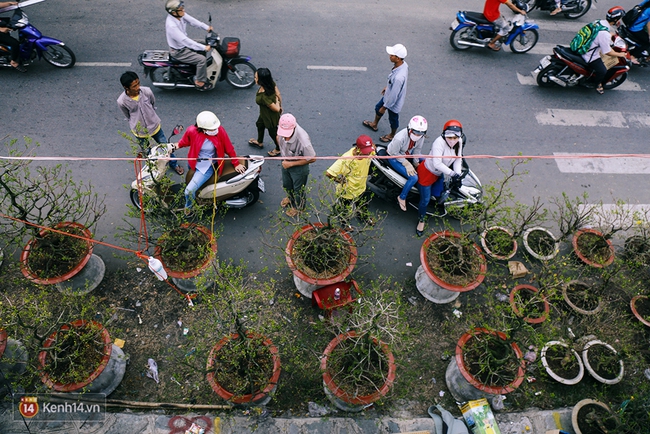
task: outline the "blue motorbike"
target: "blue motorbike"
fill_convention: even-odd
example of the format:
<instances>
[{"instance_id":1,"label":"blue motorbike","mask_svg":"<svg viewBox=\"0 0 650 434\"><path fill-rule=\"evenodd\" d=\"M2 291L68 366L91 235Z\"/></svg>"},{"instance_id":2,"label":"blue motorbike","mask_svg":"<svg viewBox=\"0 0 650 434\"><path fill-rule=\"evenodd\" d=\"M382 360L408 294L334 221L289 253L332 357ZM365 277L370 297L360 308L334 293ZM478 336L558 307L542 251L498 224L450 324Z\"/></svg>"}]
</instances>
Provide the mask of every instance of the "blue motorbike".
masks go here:
<instances>
[{"instance_id":1,"label":"blue motorbike","mask_svg":"<svg viewBox=\"0 0 650 434\"><path fill-rule=\"evenodd\" d=\"M14 14L5 24L14 30L18 30L19 40L20 44L18 61L25 66L31 64L36 58L43 59L55 67L64 68L70 68L74 66L76 59L74 54L62 41L45 36L29 22L27 15L18 6L10 6L0 10L0 12L11 10L15 10ZM0 44L0 66L11 67L10 62L11 52L9 47L4 45ZM43 0L34 0L20 3L21 6L37 3Z\"/></svg>"},{"instance_id":2,"label":"blue motorbike","mask_svg":"<svg viewBox=\"0 0 650 434\"><path fill-rule=\"evenodd\" d=\"M486 19L482 13L466 11L459 11L451 26L450 44L456 50L465 50L475 47L489 48L487 46L490 41L496 34L495 28L494 24ZM514 25L508 35L501 39L501 43L509 46L514 53L525 53L531 50L535 46L538 41L539 36L538 32L539 26L535 23L526 19L525 15L517 14L510 22Z\"/></svg>"}]
</instances>

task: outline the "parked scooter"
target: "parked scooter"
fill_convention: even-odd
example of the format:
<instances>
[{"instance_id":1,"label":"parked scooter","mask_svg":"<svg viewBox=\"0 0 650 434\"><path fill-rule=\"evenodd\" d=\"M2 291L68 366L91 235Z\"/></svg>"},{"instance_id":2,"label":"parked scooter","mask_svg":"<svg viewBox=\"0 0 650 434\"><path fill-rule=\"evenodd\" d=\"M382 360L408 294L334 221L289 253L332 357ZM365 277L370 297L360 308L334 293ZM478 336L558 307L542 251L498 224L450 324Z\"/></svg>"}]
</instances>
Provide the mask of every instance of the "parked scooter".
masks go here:
<instances>
[{"instance_id":1,"label":"parked scooter","mask_svg":"<svg viewBox=\"0 0 650 434\"><path fill-rule=\"evenodd\" d=\"M582 57L574 52L568 47L558 45L553 50L553 55L548 55L541 59L538 67L531 73L540 87L551 87L556 85L562 87L572 87L576 86L593 87L597 87L593 80L594 73ZM610 79L603 86L604 89L612 89L617 87L624 83L627 78L630 67L626 58L618 58L613 58L616 63L609 69L608 74L611 74ZM619 37L615 37L615 40L613 49L620 52L627 51L625 42Z\"/></svg>"},{"instance_id":2,"label":"parked scooter","mask_svg":"<svg viewBox=\"0 0 650 434\"><path fill-rule=\"evenodd\" d=\"M224 168L215 185L216 170L214 175L203 184L196 192L196 202L198 206L216 205L231 208L243 208L253 204L258 201L260 191L265 192L265 184L260 175L264 161L264 157L257 155L244 156L238 161L246 167L244 174L239 174L229 160L223 160ZM182 208L185 203L178 203L178 199L182 197L183 185L163 182L168 168L168 160L172 152L177 149L177 143L164 143L152 146L143 164L137 179L132 182L130 195L133 205L140 209L144 202L146 208L146 196L160 200L163 205L170 208ZM170 138L184 130L180 125L175 127ZM189 180L189 170L186 179L186 184ZM221 164L216 160L213 164Z\"/></svg>"},{"instance_id":3,"label":"parked scooter","mask_svg":"<svg viewBox=\"0 0 650 434\"><path fill-rule=\"evenodd\" d=\"M641 44L630 32L627 27L622 23L618 28L617 32L620 37L624 40L628 47L628 50L633 54L636 52L640 51L640 55L636 57L639 62L639 66L645 67L650 64L650 52L647 50L641 50Z\"/></svg>"},{"instance_id":4,"label":"parked scooter","mask_svg":"<svg viewBox=\"0 0 650 434\"><path fill-rule=\"evenodd\" d=\"M27 16L21 8L22 7L42 2L43 0L29 0L19 4L0 9L0 12L15 11L9 22L9 27L18 31L20 45L19 52L19 61L24 67L29 65L37 59L43 59L52 65L59 68L69 68L73 67L76 61L74 53L60 40L44 36L40 31L30 24ZM11 68L11 49L7 46L0 44L0 66Z\"/></svg>"},{"instance_id":5,"label":"parked scooter","mask_svg":"<svg viewBox=\"0 0 650 434\"><path fill-rule=\"evenodd\" d=\"M480 204L483 202L483 190L480 180L470 169L466 159L463 158L461 178L454 183L449 177L445 177L445 190L449 191L449 196L444 204L446 210ZM396 197L400 194L406 182L405 178L393 169L386 158L373 158L369 177L367 181L367 188L385 201L394 202ZM412 188L407 197L407 204L416 209L418 208L419 198L419 192L416 185ZM441 217L436 211L437 198L432 197L427 210L427 215ZM386 156L387 145L377 144L377 156ZM462 141L466 144L465 136L463 134Z\"/></svg>"},{"instance_id":6,"label":"parked scooter","mask_svg":"<svg viewBox=\"0 0 650 434\"><path fill-rule=\"evenodd\" d=\"M569 19L576 19L586 14L592 6L592 0L562 0L561 3L562 15ZM522 1L528 5L528 12L537 9L550 12L556 9L556 5L555 0L524 0Z\"/></svg>"},{"instance_id":7,"label":"parked scooter","mask_svg":"<svg viewBox=\"0 0 650 434\"><path fill-rule=\"evenodd\" d=\"M254 83L254 76L257 68L249 62L250 57L240 55L240 42L239 38L227 37L221 40L218 34L209 31L205 39L205 43L212 47L207 56L207 73L208 79L213 89L218 81L227 80L232 86L242 89L251 87ZM196 88L194 78L197 66L181 62L173 58L167 50L146 50L138 57L138 61L144 68L144 73L150 77L153 86L165 89L188 88ZM212 23L210 14L209 19L210 27Z\"/></svg>"},{"instance_id":8,"label":"parked scooter","mask_svg":"<svg viewBox=\"0 0 650 434\"><path fill-rule=\"evenodd\" d=\"M496 34L495 28L494 24L486 19L482 13L466 11L459 11L451 26L450 44L456 50L465 50L475 47L489 48L487 46L490 41ZM538 30L540 26L529 20L523 15L517 14L512 21L513 27L507 36L501 39L501 44L509 45L513 53L525 53L531 50L537 44L539 37ZM524 4L521 8L525 8Z\"/></svg>"}]
</instances>

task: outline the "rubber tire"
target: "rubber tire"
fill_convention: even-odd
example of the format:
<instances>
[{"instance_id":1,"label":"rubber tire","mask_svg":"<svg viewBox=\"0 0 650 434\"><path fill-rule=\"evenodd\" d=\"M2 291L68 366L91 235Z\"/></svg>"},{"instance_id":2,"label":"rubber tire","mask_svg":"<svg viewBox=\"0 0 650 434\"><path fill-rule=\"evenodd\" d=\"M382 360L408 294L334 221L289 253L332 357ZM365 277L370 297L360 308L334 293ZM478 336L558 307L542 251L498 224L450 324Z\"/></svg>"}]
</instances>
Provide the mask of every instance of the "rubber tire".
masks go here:
<instances>
[{"instance_id":1,"label":"rubber tire","mask_svg":"<svg viewBox=\"0 0 650 434\"><path fill-rule=\"evenodd\" d=\"M528 10L529 12L533 10L535 8L536 4L536 0L523 0L523 4L524 3L528 6Z\"/></svg>"},{"instance_id":2,"label":"rubber tire","mask_svg":"<svg viewBox=\"0 0 650 434\"><path fill-rule=\"evenodd\" d=\"M244 193L246 194L247 202L245 206L243 207L247 207L250 206L254 204L258 201L260 195L260 191L255 184L255 185L250 186Z\"/></svg>"},{"instance_id":3,"label":"rubber tire","mask_svg":"<svg viewBox=\"0 0 650 434\"><path fill-rule=\"evenodd\" d=\"M539 35L536 29L531 29L524 32L527 38L529 38L529 43L524 50L520 50L519 48L515 49L515 43L521 46L518 41L518 38L522 36L522 34L518 35L510 44L510 48L513 53L521 54L529 51L538 43ZM533 41L531 45L530 43L531 39Z\"/></svg>"},{"instance_id":4,"label":"rubber tire","mask_svg":"<svg viewBox=\"0 0 650 434\"><path fill-rule=\"evenodd\" d=\"M131 189L130 192L130 197L133 205L139 210L141 210L139 197L138 190L135 189Z\"/></svg>"},{"instance_id":5,"label":"rubber tire","mask_svg":"<svg viewBox=\"0 0 650 434\"><path fill-rule=\"evenodd\" d=\"M472 27L464 27L458 30L455 30L451 33L449 41L451 45L455 50L460 51L467 50L474 47L468 45L458 45L458 41L462 39L466 39L465 35L473 31Z\"/></svg>"},{"instance_id":6,"label":"rubber tire","mask_svg":"<svg viewBox=\"0 0 650 434\"><path fill-rule=\"evenodd\" d=\"M554 82L550 81L546 76L553 72L557 73L557 72L561 71L562 67L558 65L552 63L542 70L537 76L537 82L538 86L543 87L549 87L558 86ZM544 81L545 77L547 79ZM551 74L554 75L556 74Z\"/></svg>"},{"instance_id":7,"label":"rubber tire","mask_svg":"<svg viewBox=\"0 0 650 434\"><path fill-rule=\"evenodd\" d=\"M151 70L150 77L152 83L157 82L165 82L165 83L169 82L169 80L165 79L164 75L167 71L165 70L168 68L156 68ZM175 90L175 88L171 87L157 87L164 90Z\"/></svg>"},{"instance_id":8,"label":"rubber tire","mask_svg":"<svg viewBox=\"0 0 650 434\"><path fill-rule=\"evenodd\" d=\"M565 13L564 16L568 19L576 19L581 17L587 13L590 9L592 4L592 0L586 0L586 4L585 8L581 11L577 13Z\"/></svg>"},{"instance_id":9,"label":"rubber tire","mask_svg":"<svg viewBox=\"0 0 650 434\"><path fill-rule=\"evenodd\" d=\"M615 88L619 86L625 82L627 78L628 74L626 71L625 73L617 77L615 81L612 81L607 83L602 87L606 90L610 90Z\"/></svg>"},{"instance_id":10,"label":"rubber tire","mask_svg":"<svg viewBox=\"0 0 650 434\"><path fill-rule=\"evenodd\" d=\"M226 69L226 79L233 87L241 89L249 88L253 85L255 81L254 77L257 70L256 67L249 62L245 61L233 61L231 65L233 68L240 69L245 73L245 80L242 82L238 79L234 72L229 68Z\"/></svg>"},{"instance_id":11,"label":"rubber tire","mask_svg":"<svg viewBox=\"0 0 650 434\"><path fill-rule=\"evenodd\" d=\"M49 45L42 53L43 59L55 67L62 68L72 68L76 62L76 58L74 54L71 49L64 45ZM66 56L67 55L69 59L67 62L61 62L54 59L53 57L62 56L60 55Z\"/></svg>"}]
</instances>

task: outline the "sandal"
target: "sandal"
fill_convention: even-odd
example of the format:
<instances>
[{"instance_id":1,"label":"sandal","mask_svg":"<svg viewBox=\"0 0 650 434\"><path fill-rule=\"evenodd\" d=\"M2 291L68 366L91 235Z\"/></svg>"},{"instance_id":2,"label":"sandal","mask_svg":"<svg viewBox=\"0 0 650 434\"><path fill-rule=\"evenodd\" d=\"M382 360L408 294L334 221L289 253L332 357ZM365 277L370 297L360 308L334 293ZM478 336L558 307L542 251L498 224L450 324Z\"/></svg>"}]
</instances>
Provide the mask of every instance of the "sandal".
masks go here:
<instances>
[{"instance_id":1,"label":"sandal","mask_svg":"<svg viewBox=\"0 0 650 434\"><path fill-rule=\"evenodd\" d=\"M375 126L373 127L370 121L366 120L365 120L361 123L365 126L376 132L378 131L378 127Z\"/></svg>"},{"instance_id":2,"label":"sandal","mask_svg":"<svg viewBox=\"0 0 650 434\"><path fill-rule=\"evenodd\" d=\"M250 139L248 142L249 145L256 147L260 149L262 149L264 148L263 144L259 143L258 141L254 139Z\"/></svg>"},{"instance_id":3,"label":"sandal","mask_svg":"<svg viewBox=\"0 0 650 434\"><path fill-rule=\"evenodd\" d=\"M21 64L17 64L16 66L11 65L14 69L20 72L24 73L28 70Z\"/></svg>"},{"instance_id":4,"label":"sandal","mask_svg":"<svg viewBox=\"0 0 650 434\"><path fill-rule=\"evenodd\" d=\"M281 151L277 149L273 149L267 153L269 156L274 157L279 156L281 153Z\"/></svg>"},{"instance_id":5,"label":"sandal","mask_svg":"<svg viewBox=\"0 0 650 434\"><path fill-rule=\"evenodd\" d=\"M384 142L385 143L391 142L393 138L389 135L385 135L380 137L380 141Z\"/></svg>"},{"instance_id":6,"label":"sandal","mask_svg":"<svg viewBox=\"0 0 650 434\"><path fill-rule=\"evenodd\" d=\"M604 94L604 89L602 85L603 84L599 84L596 88L596 93L597 91L600 95Z\"/></svg>"},{"instance_id":7,"label":"sandal","mask_svg":"<svg viewBox=\"0 0 650 434\"><path fill-rule=\"evenodd\" d=\"M486 47L493 51L497 52L500 51L501 47L502 46L493 46L489 44L487 44Z\"/></svg>"},{"instance_id":8,"label":"sandal","mask_svg":"<svg viewBox=\"0 0 650 434\"><path fill-rule=\"evenodd\" d=\"M183 175L184 173L184 168L182 166L178 165L173 168L178 175Z\"/></svg>"}]
</instances>

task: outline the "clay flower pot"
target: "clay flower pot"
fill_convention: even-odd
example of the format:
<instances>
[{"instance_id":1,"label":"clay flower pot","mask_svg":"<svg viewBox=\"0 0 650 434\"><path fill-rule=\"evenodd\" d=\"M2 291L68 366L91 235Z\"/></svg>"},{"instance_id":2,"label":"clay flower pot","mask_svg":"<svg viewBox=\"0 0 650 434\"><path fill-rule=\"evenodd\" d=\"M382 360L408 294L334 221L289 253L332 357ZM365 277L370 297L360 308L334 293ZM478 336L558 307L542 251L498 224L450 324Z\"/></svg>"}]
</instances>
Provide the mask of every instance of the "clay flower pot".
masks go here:
<instances>
[{"instance_id":1,"label":"clay flower pot","mask_svg":"<svg viewBox=\"0 0 650 434\"><path fill-rule=\"evenodd\" d=\"M430 301L441 304L448 303L456 299L460 293L472 290L479 286L484 280L487 267L485 258L479 247L474 243L467 240L459 233L448 231L433 233L424 241L420 251L420 257L421 265L416 272L416 285L420 293Z\"/></svg>"},{"instance_id":2,"label":"clay flower pot","mask_svg":"<svg viewBox=\"0 0 650 434\"><path fill-rule=\"evenodd\" d=\"M601 296L593 291L589 284L576 280L572 280L562 286L562 294L565 301L572 309L581 314L586 315L593 315L601 311L604 307L604 303Z\"/></svg>"},{"instance_id":3,"label":"clay flower pot","mask_svg":"<svg viewBox=\"0 0 650 434\"><path fill-rule=\"evenodd\" d=\"M294 232L287 244L285 251L285 259L294 276L294 282L298 291L310 299L313 291L324 286L343 281L353 270L357 262L358 252L354 241L350 234L339 228L331 228L321 223L318 222L306 225ZM333 258L330 262L326 263L321 260L325 256Z\"/></svg>"},{"instance_id":4,"label":"clay flower pot","mask_svg":"<svg viewBox=\"0 0 650 434\"><path fill-rule=\"evenodd\" d=\"M602 233L593 229L584 228L577 231L572 239L573 250L579 259L587 265L597 268L602 268L612 264L615 256L614 248L610 240L606 239Z\"/></svg>"},{"instance_id":5,"label":"clay flower pot","mask_svg":"<svg viewBox=\"0 0 650 434\"><path fill-rule=\"evenodd\" d=\"M582 356L583 362L588 373L595 379L601 383L611 385L619 383L623 379L624 373L624 365L617 352L611 345L597 339L594 339L587 342L584 346L582 352Z\"/></svg>"},{"instance_id":6,"label":"clay flower pot","mask_svg":"<svg viewBox=\"0 0 650 434\"><path fill-rule=\"evenodd\" d=\"M82 389L90 393L103 393L107 395L116 389L123 377L126 367L126 359L121 349L113 344L108 331L100 324L94 321L76 320L60 327L58 331L51 334L43 343L44 350L37 355L42 375L41 380L47 387L59 392L74 392ZM74 341L76 334L94 336L98 339L93 342L87 342L83 345ZM59 365L68 360L68 370L54 374L53 369L64 370L60 366L56 368L50 365L55 356ZM78 330L77 334L66 333L73 328ZM97 354L102 354L97 359Z\"/></svg>"},{"instance_id":7,"label":"clay flower pot","mask_svg":"<svg viewBox=\"0 0 650 434\"><path fill-rule=\"evenodd\" d=\"M532 256L541 261L547 261L556 257L559 252L559 242L548 229L541 227L534 227L525 230L523 234L523 242L525 250Z\"/></svg>"},{"instance_id":8,"label":"clay flower pot","mask_svg":"<svg viewBox=\"0 0 650 434\"><path fill-rule=\"evenodd\" d=\"M650 327L650 299L648 296L640 295L632 298L630 302L630 307L634 315L640 322L649 327Z\"/></svg>"},{"instance_id":9,"label":"clay flower pot","mask_svg":"<svg viewBox=\"0 0 650 434\"><path fill-rule=\"evenodd\" d=\"M532 324L538 324L546 320L549 314L550 306L544 295L538 295L539 291L536 287L523 284L515 287L510 291L509 301L515 315L522 318L526 322Z\"/></svg>"},{"instance_id":10,"label":"clay flower pot","mask_svg":"<svg viewBox=\"0 0 650 434\"><path fill-rule=\"evenodd\" d=\"M542 363L547 373L555 380L565 385L574 385L581 381L584 375L584 365L580 355L566 343L559 341L549 341L543 347L540 355Z\"/></svg>"},{"instance_id":11,"label":"clay flower pot","mask_svg":"<svg viewBox=\"0 0 650 434\"><path fill-rule=\"evenodd\" d=\"M387 362L383 368L387 370L381 375L386 380L380 385L371 383L367 385L374 391L368 394L360 395L351 390L346 390L342 385L337 384L336 377L328 367L328 362L333 356L338 347L349 339L359 337L355 331L350 331L334 338L328 345L324 351L320 366L323 373L323 383L325 392L329 399L341 410L352 412L357 412L362 410L381 398L386 395L392 386L395 379L396 367L394 357L388 346L388 345L372 337L372 342L381 350ZM330 360L330 367L332 363Z\"/></svg>"},{"instance_id":12,"label":"clay flower pot","mask_svg":"<svg viewBox=\"0 0 650 434\"><path fill-rule=\"evenodd\" d=\"M273 345L271 340L253 332L247 332L247 338L260 347L255 350L263 348L267 353L257 353L254 361L248 356L252 356L237 349L229 351L228 345L236 345L240 338L240 334L234 333L221 339L212 349L207 359L207 380L212 388L222 399L236 404L249 405L265 405L270 401L277 387L281 370L281 364L277 347ZM218 381L218 377L227 378L232 376L237 377L238 368L245 365L247 369L267 370L271 372L269 376L263 378L263 372L258 375L251 375L259 380L259 384L254 384L246 386L246 393L239 393L235 391L230 391ZM218 362L218 357L234 357L234 359ZM215 374L218 368L224 370L219 375Z\"/></svg>"},{"instance_id":13,"label":"clay flower pot","mask_svg":"<svg viewBox=\"0 0 650 434\"><path fill-rule=\"evenodd\" d=\"M506 228L498 226L492 226L482 232L480 238L480 243L487 255L496 260L507 260L511 258L516 254L518 246L512 232Z\"/></svg>"},{"instance_id":14,"label":"clay flower pot","mask_svg":"<svg viewBox=\"0 0 650 434\"><path fill-rule=\"evenodd\" d=\"M576 434L596 434L605 432L612 433L619 433L620 422L614 412L604 403L591 399L583 399L574 406L571 417L572 421L572 427Z\"/></svg>"}]
</instances>

